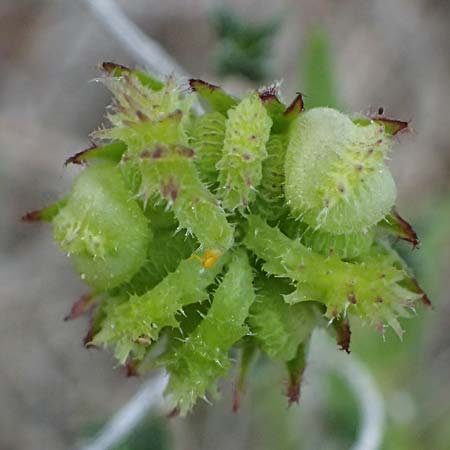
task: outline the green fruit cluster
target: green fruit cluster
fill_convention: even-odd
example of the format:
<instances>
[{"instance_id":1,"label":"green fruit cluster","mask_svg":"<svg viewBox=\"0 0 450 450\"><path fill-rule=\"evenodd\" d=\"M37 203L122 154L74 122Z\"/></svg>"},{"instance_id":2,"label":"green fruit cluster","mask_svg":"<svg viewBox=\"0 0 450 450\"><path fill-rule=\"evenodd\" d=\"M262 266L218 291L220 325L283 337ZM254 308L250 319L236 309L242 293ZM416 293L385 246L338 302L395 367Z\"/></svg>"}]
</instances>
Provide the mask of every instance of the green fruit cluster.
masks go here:
<instances>
[{"instance_id":1,"label":"green fruit cluster","mask_svg":"<svg viewBox=\"0 0 450 450\"><path fill-rule=\"evenodd\" d=\"M154 367L164 367L171 377L166 392L181 415L189 411L198 399L217 394L217 382L231 368L230 354L241 353L240 390L252 356L259 352L285 365L290 383L288 393L290 401L298 400L308 343L315 327L325 326L349 352L349 319L358 318L382 331L389 324L399 335L403 334L398 318L411 316L417 302L430 303L391 244L396 237L418 243L412 228L395 212L395 184L385 161L391 148L394 134L407 126L403 123L384 118L353 118L329 108L304 109L301 94L288 106L280 102L277 85L236 98L202 80L190 80L191 90L183 89L172 76L163 83L142 72L105 62L103 80L115 97L107 115L110 125L92 133L95 146L68 159L69 163L86 164L67 196L45 209L27 214L26 219L52 222L55 238L91 290L73 309L72 318L92 305L92 321L86 344L110 347L119 361L138 372ZM202 101L208 112L196 115L191 105L196 101Z\"/></svg>"}]
</instances>

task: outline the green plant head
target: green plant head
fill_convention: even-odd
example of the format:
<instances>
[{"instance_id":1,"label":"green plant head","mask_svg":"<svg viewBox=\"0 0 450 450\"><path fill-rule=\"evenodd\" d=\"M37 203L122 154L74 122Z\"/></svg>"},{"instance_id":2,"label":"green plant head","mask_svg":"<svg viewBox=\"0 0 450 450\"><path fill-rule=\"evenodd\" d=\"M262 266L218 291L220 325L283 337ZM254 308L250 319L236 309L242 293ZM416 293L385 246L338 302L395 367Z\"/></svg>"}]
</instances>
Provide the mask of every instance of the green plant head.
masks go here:
<instances>
[{"instance_id":1,"label":"green plant head","mask_svg":"<svg viewBox=\"0 0 450 450\"><path fill-rule=\"evenodd\" d=\"M55 238L91 290L74 307L68 318L77 316L90 305L95 305L86 344L108 347L131 371L142 373L151 367L164 367L171 377L166 392L176 410L185 415L200 398L217 397L217 380L227 375L232 363L229 353L240 354L240 365L234 405L236 409L252 360L261 353L287 368L289 402L297 401L311 333L319 326L337 335L338 344L349 352L350 322L358 319L381 330L389 325L401 336L400 318L409 316L417 304L430 302L393 248L394 238L403 238L417 244L417 235L395 210L395 185L385 161L392 144L392 135L408 124L384 118L351 118L334 109L317 108L304 112L300 93L289 106L280 101L277 84L237 99L216 86L197 80L190 80L191 91L183 90L173 76L162 82L140 72L110 63L103 64L105 81L115 98L107 117L110 125L93 133L96 145L69 158L67 163L88 164L76 179L68 195L47 208L25 215L27 221L42 220L52 223ZM190 105L200 98L209 109L207 113L195 114Z\"/></svg>"}]
</instances>

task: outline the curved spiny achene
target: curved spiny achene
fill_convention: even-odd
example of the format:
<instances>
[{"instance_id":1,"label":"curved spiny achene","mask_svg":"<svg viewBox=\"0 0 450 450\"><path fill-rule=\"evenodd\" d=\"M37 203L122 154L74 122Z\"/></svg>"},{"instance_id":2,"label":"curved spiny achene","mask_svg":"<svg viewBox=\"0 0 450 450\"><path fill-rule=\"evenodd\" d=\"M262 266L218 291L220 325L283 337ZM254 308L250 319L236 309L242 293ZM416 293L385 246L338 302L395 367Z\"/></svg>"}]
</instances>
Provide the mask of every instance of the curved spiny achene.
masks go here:
<instances>
[{"instance_id":1,"label":"curved spiny achene","mask_svg":"<svg viewBox=\"0 0 450 450\"><path fill-rule=\"evenodd\" d=\"M298 235L303 243L314 251L321 254L326 255L332 254L342 259L353 259L369 252L374 240L375 234L375 227L372 227L368 230L364 232L343 234L336 234L328 233L319 229L314 229L306 225L304 230L300 230Z\"/></svg>"},{"instance_id":2,"label":"curved spiny achene","mask_svg":"<svg viewBox=\"0 0 450 450\"><path fill-rule=\"evenodd\" d=\"M279 134L272 134L267 143L267 157L262 164L262 178L261 183L258 189L257 198L251 209L269 220L276 220L287 213L287 209L284 194L284 184L285 180L284 165L287 143L286 136Z\"/></svg>"},{"instance_id":3,"label":"curved spiny achene","mask_svg":"<svg viewBox=\"0 0 450 450\"><path fill-rule=\"evenodd\" d=\"M176 344L160 359L160 363L167 368L170 378L166 393L171 394L173 403L183 415L190 410L198 398L204 398L207 392L217 396L216 385L218 379L226 374L231 365L228 354L233 345L248 333L248 328L245 323L249 313L249 309L255 297L252 281L253 277L252 268L244 251L238 250L233 255L227 271L221 283L214 294L210 308L206 315L194 331L183 339L181 343Z\"/></svg>"},{"instance_id":4,"label":"curved spiny achene","mask_svg":"<svg viewBox=\"0 0 450 450\"><path fill-rule=\"evenodd\" d=\"M257 292L257 297L251 308L249 322L252 333L262 349L269 357L286 362L295 358L299 345L308 341L313 329L317 326L321 311L317 304L311 302L307 302L290 305L284 301L283 296L292 291L292 287L283 279L258 277L256 284Z\"/></svg>"},{"instance_id":5,"label":"curved spiny achene","mask_svg":"<svg viewBox=\"0 0 450 450\"><path fill-rule=\"evenodd\" d=\"M216 276L222 268L223 258L210 269L205 269L198 258L191 257L181 262L176 270L170 273L158 284L152 289L142 295L131 295L127 301L116 304L108 310L100 331L93 339L93 345L106 345L115 347L115 357L124 364L131 351L134 355L142 355L141 349L157 339L163 327L178 327L177 313L182 312L183 306L200 302L208 298L207 288L213 283Z\"/></svg>"},{"instance_id":6,"label":"curved spiny achene","mask_svg":"<svg viewBox=\"0 0 450 450\"><path fill-rule=\"evenodd\" d=\"M266 144L269 138L272 121L256 92L244 98L234 109L229 110L226 125L222 159L216 164L219 171L219 188L218 193L222 200L225 209L233 210L237 208L247 207L250 202L254 200L256 193L256 188L260 184L262 176L262 162L267 157Z\"/></svg>"},{"instance_id":7,"label":"curved spiny achene","mask_svg":"<svg viewBox=\"0 0 450 450\"><path fill-rule=\"evenodd\" d=\"M169 77L161 89L155 90L142 84L138 77L132 72L125 72L119 77L106 77L101 79L114 95L114 101L107 116L112 126L111 128L103 128L92 133L93 138L99 140L105 139L121 140L128 146L128 151L134 154L142 150L147 146L159 141L172 143L187 140L184 129L190 120L191 98L181 95L178 83L174 77ZM180 120L175 124L177 128L173 128L174 122L164 120L172 115L179 116Z\"/></svg>"},{"instance_id":8,"label":"curved spiny achene","mask_svg":"<svg viewBox=\"0 0 450 450\"><path fill-rule=\"evenodd\" d=\"M222 156L222 151L225 135L225 125L226 117L218 112L211 112L203 115L196 119L190 137L190 141L195 151L195 161L200 174L205 182L213 184L217 183L218 171L216 166Z\"/></svg>"},{"instance_id":9,"label":"curved spiny achene","mask_svg":"<svg viewBox=\"0 0 450 450\"><path fill-rule=\"evenodd\" d=\"M152 227L154 239L149 244L147 250L147 257L145 263L129 282L122 285L118 288L118 292L129 294L143 295L164 279L168 274L175 271L182 260L189 258L198 246L198 242L193 238L185 235L181 232L177 232L173 229L155 229L152 223Z\"/></svg>"},{"instance_id":10,"label":"curved spiny achene","mask_svg":"<svg viewBox=\"0 0 450 450\"><path fill-rule=\"evenodd\" d=\"M420 297L417 293L407 289L405 284L410 277L408 273L397 265L391 256L380 253L360 258L360 263L345 262L334 256L326 257L313 252L298 241L290 239L279 230L268 226L259 216L250 216L249 221L249 229L244 241L245 245L264 261L263 269L270 274L290 278L296 282L296 290L285 297L285 301L290 304L306 301L316 301L322 303L327 307L326 316L331 319L340 315L352 314L379 327L387 323L401 336L402 330L396 317L410 317L409 311Z\"/></svg>"},{"instance_id":11,"label":"curved spiny achene","mask_svg":"<svg viewBox=\"0 0 450 450\"><path fill-rule=\"evenodd\" d=\"M70 256L77 270L89 285L99 290L110 289L130 280L145 262L147 249L152 236L147 220L128 189L120 172L114 165L104 163L89 167L78 176L68 197L66 203L52 220L54 227L54 236L61 246Z\"/></svg>"},{"instance_id":12,"label":"curved spiny achene","mask_svg":"<svg viewBox=\"0 0 450 450\"><path fill-rule=\"evenodd\" d=\"M203 248L219 256L231 247L233 243L233 228L228 222L225 214L216 198L202 183L199 178L192 158L194 154L193 150L182 146L158 146L152 150L144 150L139 157L139 168L142 178L140 196L144 198L144 202L155 193L165 200L173 211L180 228L184 228L198 239Z\"/></svg>"}]
</instances>

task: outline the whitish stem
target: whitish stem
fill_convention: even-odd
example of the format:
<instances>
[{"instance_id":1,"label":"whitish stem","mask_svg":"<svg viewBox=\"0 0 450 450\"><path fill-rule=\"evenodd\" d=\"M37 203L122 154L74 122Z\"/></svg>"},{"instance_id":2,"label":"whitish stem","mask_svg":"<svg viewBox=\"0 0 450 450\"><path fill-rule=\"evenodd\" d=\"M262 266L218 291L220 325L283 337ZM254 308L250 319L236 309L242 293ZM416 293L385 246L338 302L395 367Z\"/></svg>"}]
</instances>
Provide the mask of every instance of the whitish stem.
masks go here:
<instances>
[{"instance_id":1,"label":"whitish stem","mask_svg":"<svg viewBox=\"0 0 450 450\"><path fill-rule=\"evenodd\" d=\"M109 31L116 40L121 43L124 50L134 58L138 64L142 64L145 68L155 75L163 78L171 74L175 74L179 77L187 78L191 77L163 47L140 29L135 23L128 18L120 7L116 4L114 0L83 0L90 8L95 16ZM194 102L193 107L197 114L201 114L205 111L198 102Z\"/></svg>"},{"instance_id":2,"label":"whitish stem","mask_svg":"<svg viewBox=\"0 0 450 450\"><path fill-rule=\"evenodd\" d=\"M137 62L147 68L156 75L163 76L173 73L179 76L185 77L189 76L185 71L165 50L159 43L152 39L147 35L126 16L118 5L112 0L84 0L89 6L96 17L113 35L122 45L125 51L126 51L135 58Z\"/></svg>"},{"instance_id":3,"label":"whitish stem","mask_svg":"<svg viewBox=\"0 0 450 450\"><path fill-rule=\"evenodd\" d=\"M129 435L150 410L158 410L163 404L163 393L168 381L168 376L162 372L144 383L128 403L123 406L111 419L94 439L90 442L77 448L77 450L107 450L116 445Z\"/></svg>"},{"instance_id":4,"label":"whitish stem","mask_svg":"<svg viewBox=\"0 0 450 450\"><path fill-rule=\"evenodd\" d=\"M384 421L384 401L372 376L362 362L352 355L348 355L337 351L335 343L330 338L330 337L322 332L315 332L313 336L310 353L313 366L321 368L325 370L335 372L342 376L353 393L358 404L360 415L360 428L356 440L349 450L378 450L381 446L383 437Z\"/></svg>"}]
</instances>

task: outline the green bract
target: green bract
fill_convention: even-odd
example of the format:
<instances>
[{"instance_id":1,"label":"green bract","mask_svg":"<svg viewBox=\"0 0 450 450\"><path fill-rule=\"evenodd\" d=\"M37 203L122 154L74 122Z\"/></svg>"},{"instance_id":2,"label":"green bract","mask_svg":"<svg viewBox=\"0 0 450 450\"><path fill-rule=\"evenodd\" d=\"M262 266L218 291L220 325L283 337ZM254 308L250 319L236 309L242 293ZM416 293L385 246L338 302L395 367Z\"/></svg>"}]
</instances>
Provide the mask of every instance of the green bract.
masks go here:
<instances>
[{"instance_id":1,"label":"green bract","mask_svg":"<svg viewBox=\"0 0 450 450\"><path fill-rule=\"evenodd\" d=\"M105 63L104 81L115 97L107 117L111 125L93 133L95 146L70 158L67 162L90 165L80 173L68 195L48 208L27 214L26 219L52 221L55 239L72 260L78 272L92 290L72 311L80 311L95 303L87 344L111 347L119 361L139 373L150 367L164 367L170 375L167 391L175 408L183 414L192 409L197 399L217 394L217 380L231 368L230 353L241 353L235 408L252 358L258 351L286 366L289 385L287 392L290 402L298 400L309 340L315 327L323 326L338 336L338 344L349 352L349 320L359 319L383 331L388 324L401 336L399 318L411 315L418 301L430 304L407 267L393 249L390 240L401 238L417 244L415 232L394 210L396 187L385 161L392 144L392 136L408 125L384 117L353 119L331 108L316 108L304 112L301 94L288 107L279 100L277 85L250 93L240 100L201 80L191 80L189 93L172 76L164 82L125 67ZM209 112L197 115L190 106L200 99Z\"/></svg>"}]
</instances>

